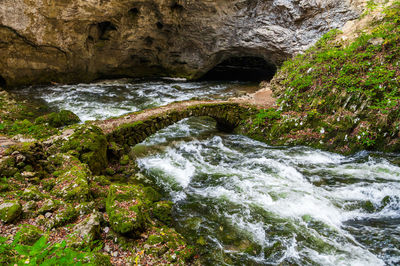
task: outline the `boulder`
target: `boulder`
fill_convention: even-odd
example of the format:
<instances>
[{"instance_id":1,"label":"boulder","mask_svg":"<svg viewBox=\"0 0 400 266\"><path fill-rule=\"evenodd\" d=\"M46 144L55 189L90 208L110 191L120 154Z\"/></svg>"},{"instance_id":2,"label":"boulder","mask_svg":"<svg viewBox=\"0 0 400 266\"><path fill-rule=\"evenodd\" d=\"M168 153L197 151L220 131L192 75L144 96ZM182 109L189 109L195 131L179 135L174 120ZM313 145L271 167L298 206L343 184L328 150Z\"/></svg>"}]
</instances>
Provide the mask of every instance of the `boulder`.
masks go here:
<instances>
[{"instance_id":1,"label":"boulder","mask_svg":"<svg viewBox=\"0 0 400 266\"><path fill-rule=\"evenodd\" d=\"M109 190L106 202L106 210L109 217L110 225L114 231L122 234L131 235L137 235L142 232L145 226L145 217L142 211L143 209L142 193L139 187L134 185L112 185Z\"/></svg>"},{"instance_id":2,"label":"boulder","mask_svg":"<svg viewBox=\"0 0 400 266\"><path fill-rule=\"evenodd\" d=\"M0 204L0 220L6 223L11 223L15 221L20 215L22 211L22 206L19 202L15 201L6 201Z\"/></svg>"}]
</instances>

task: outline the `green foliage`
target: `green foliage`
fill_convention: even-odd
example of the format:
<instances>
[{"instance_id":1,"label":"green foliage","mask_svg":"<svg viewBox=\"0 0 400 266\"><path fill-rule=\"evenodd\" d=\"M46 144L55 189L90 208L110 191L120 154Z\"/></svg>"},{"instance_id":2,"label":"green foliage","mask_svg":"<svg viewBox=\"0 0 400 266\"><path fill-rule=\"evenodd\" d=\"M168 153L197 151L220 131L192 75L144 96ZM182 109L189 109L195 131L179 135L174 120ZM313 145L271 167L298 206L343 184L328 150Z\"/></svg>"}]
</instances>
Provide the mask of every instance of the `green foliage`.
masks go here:
<instances>
[{"instance_id":1,"label":"green foliage","mask_svg":"<svg viewBox=\"0 0 400 266\"><path fill-rule=\"evenodd\" d=\"M33 123L26 119L22 120L18 120L14 122L8 121L3 124L0 128L0 133L6 134L12 136L14 136L20 134L30 136L37 139L44 139L52 135L57 134L58 130L54 128L46 126L42 124L37 124Z\"/></svg>"},{"instance_id":2,"label":"green foliage","mask_svg":"<svg viewBox=\"0 0 400 266\"><path fill-rule=\"evenodd\" d=\"M280 118L281 114L281 112L276 110L276 109L271 108L269 109L261 109L255 116L253 123L256 126L261 125L269 121L275 120Z\"/></svg>"},{"instance_id":3,"label":"green foliage","mask_svg":"<svg viewBox=\"0 0 400 266\"><path fill-rule=\"evenodd\" d=\"M53 244L48 241L47 237L43 236L36 241L32 246L19 244L20 240L20 234L17 233L13 242L9 243L8 239L0 236L0 264L34 265L91 265L90 260L94 258L94 254L89 250L77 251L67 247L67 243L65 241Z\"/></svg>"},{"instance_id":4,"label":"green foliage","mask_svg":"<svg viewBox=\"0 0 400 266\"><path fill-rule=\"evenodd\" d=\"M284 63L280 72L283 78L276 81L285 91L278 91L280 104L286 110L305 111L315 108L322 112L330 113L342 107L349 110L354 111L367 103L367 108L385 113L391 111L400 101L400 81L399 77L400 69L400 1L396 1L393 5L387 8L384 12L386 16L382 21L375 22L370 33L364 33L348 45L334 39L340 31L333 30L324 35L315 46L304 53ZM326 104L317 106L312 105L314 98L326 99ZM369 1L367 6L371 9L376 7L375 1Z\"/></svg>"}]
</instances>

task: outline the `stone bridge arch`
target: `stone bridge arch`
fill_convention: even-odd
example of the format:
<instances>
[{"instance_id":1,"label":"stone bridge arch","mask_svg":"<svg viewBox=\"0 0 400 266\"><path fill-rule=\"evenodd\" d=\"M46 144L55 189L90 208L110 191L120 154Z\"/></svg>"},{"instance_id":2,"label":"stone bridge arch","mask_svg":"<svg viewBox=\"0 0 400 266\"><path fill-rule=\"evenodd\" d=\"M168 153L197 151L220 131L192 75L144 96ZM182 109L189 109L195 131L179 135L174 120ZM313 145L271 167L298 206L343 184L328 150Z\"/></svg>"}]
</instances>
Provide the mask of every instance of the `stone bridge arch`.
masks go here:
<instances>
[{"instance_id":1,"label":"stone bridge arch","mask_svg":"<svg viewBox=\"0 0 400 266\"><path fill-rule=\"evenodd\" d=\"M156 114L147 117L143 115L146 111L139 112L136 116L142 115L143 119L135 119L135 114L132 114L126 123L120 123L117 127L111 130L107 134L107 138L109 142L113 142L120 145L128 145L133 146L143 141L148 137L160 130L173 124L183 119L191 117L198 117L205 116L210 117L216 120L218 129L224 131L233 131L239 124L242 120L246 119L253 110L251 107L235 103L212 103L208 104L198 104L186 106L185 107L169 108Z\"/></svg>"}]
</instances>

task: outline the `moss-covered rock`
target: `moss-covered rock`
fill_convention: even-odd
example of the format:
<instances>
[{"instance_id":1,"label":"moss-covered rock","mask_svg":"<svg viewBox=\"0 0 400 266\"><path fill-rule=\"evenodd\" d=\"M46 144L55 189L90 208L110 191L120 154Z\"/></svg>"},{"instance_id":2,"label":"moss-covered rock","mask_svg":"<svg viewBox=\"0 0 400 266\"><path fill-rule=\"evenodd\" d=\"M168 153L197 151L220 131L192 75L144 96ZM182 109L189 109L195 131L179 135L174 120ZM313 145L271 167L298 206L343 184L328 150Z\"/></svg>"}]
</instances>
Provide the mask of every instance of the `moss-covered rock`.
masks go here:
<instances>
[{"instance_id":1,"label":"moss-covered rock","mask_svg":"<svg viewBox=\"0 0 400 266\"><path fill-rule=\"evenodd\" d=\"M6 201L0 204L0 220L6 223L11 223L15 221L20 215L22 211L22 206L19 202L15 201Z\"/></svg>"},{"instance_id":2,"label":"moss-covered rock","mask_svg":"<svg viewBox=\"0 0 400 266\"><path fill-rule=\"evenodd\" d=\"M35 124L47 124L52 127L58 128L61 127L75 124L80 122L80 120L78 116L72 112L68 110L61 110L60 112L56 112L52 113L39 117L35 120Z\"/></svg>"},{"instance_id":3,"label":"moss-covered rock","mask_svg":"<svg viewBox=\"0 0 400 266\"><path fill-rule=\"evenodd\" d=\"M75 220L79 215L78 211L75 209L73 205L69 204L68 204L66 205L65 205L55 213L51 220L47 221L45 221L45 225L47 229L57 228Z\"/></svg>"},{"instance_id":4,"label":"moss-covered rock","mask_svg":"<svg viewBox=\"0 0 400 266\"><path fill-rule=\"evenodd\" d=\"M143 211L142 192L138 186L132 185L112 185L109 190L108 196L106 202L106 210L109 217L110 224L114 231L123 234L136 235L143 231L145 224L145 219Z\"/></svg>"},{"instance_id":5,"label":"moss-covered rock","mask_svg":"<svg viewBox=\"0 0 400 266\"><path fill-rule=\"evenodd\" d=\"M178 233L174 229L164 226L160 228L154 227L148 229L151 233L145 242L139 244L139 247L143 252L147 256L144 258L139 254L135 259L140 263L142 258L143 258L143 262L147 261L147 263L155 264L155 265L168 263L166 264L181 265L185 265L192 260L197 250L192 246L188 245L184 238Z\"/></svg>"},{"instance_id":6,"label":"moss-covered rock","mask_svg":"<svg viewBox=\"0 0 400 266\"><path fill-rule=\"evenodd\" d=\"M100 235L100 214L97 212L95 212L81 222L74 226L72 235L71 236L69 241L71 246L80 247L85 247L94 243L92 242L97 239Z\"/></svg>"},{"instance_id":7,"label":"moss-covered rock","mask_svg":"<svg viewBox=\"0 0 400 266\"><path fill-rule=\"evenodd\" d=\"M23 199L28 200L33 200L37 201L42 199L44 196L39 190L37 186L31 186L27 188L26 188L23 192L21 196Z\"/></svg>"},{"instance_id":8,"label":"moss-covered rock","mask_svg":"<svg viewBox=\"0 0 400 266\"><path fill-rule=\"evenodd\" d=\"M173 205L172 202L168 201L162 201L154 203L152 210L152 213L155 218L160 221L166 224L171 224L172 220L171 210Z\"/></svg>"},{"instance_id":9,"label":"moss-covered rock","mask_svg":"<svg viewBox=\"0 0 400 266\"><path fill-rule=\"evenodd\" d=\"M55 195L59 196L68 201L86 201L89 196L89 192L88 177L92 174L86 164L81 163L74 166L62 174L57 178L56 184L52 191Z\"/></svg>"},{"instance_id":10,"label":"moss-covered rock","mask_svg":"<svg viewBox=\"0 0 400 266\"><path fill-rule=\"evenodd\" d=\"M39 208L38 213L43 214L48 212L52 212L56 210L62 203L60 201L51 199L46 199L43 203L43 205Z\"/></svg>"},{"instance_id":11,"label":"moss-covered rock","mask_svg":"<svg viewBox=\"0 0 400 266\"><path fill-rule=\"evenodd\" d=\"M0 177L4 177L6 178L11 177L18 172L18 168L16 166L16 162L14 157L10 156L3 157L5 158L0 159Z\"/></svg>"},{"instance_id":12,"label":"moss-covered rock","mask_svg":"<svg viewBox=\"0 0 400 266\"><path fill-rule=\"evenodd\" d=\"M74 132L65 143L63 143L61 150L64 152L72 151L76 151L78 155L80 161L88 164L90 169L95 175L99 174L106 168L108 163L107 158L107 140L101 129L93 125L82 125L77 127L76 127Z\"/></svg>"},{"instance_id":13,"label":"moss-covered rock","mask_svg":"<svg viewBox=\"0 0 400 266\"><path fill-rule=\"evenodd\" d=\"M43 231L42 231L37 227L32 225L24 224L26 225L22 225L21 229L19 230L17 234L18 238L18 242L24 245L33 245L39 238L43 236Z\"/></svg>"},{"instance_id":14,"label":"moss-covered rock","mask_svg":"<svg viewBox=\"0 0 400 266\"><path fill-rule=\"evenodd\" d=\"M148 200L152 202L160 201L162 197L160 193L159 193L151 187L144 187L143 189L144 195L146 198Z\"/></svg>"}]
</instances>

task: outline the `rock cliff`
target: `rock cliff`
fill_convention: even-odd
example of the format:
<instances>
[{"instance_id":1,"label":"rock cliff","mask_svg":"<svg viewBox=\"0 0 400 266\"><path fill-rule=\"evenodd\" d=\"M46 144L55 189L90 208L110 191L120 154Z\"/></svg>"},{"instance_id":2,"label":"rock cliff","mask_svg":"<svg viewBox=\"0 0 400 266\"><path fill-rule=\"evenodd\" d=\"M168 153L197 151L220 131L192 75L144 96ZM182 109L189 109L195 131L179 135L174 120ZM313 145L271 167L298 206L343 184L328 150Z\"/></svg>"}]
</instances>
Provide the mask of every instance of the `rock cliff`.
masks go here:
<instances>
[{"instance_id":1,"label":"rock cliff","mask_svg":"<svg viewBox=\"0 0 400 266\"><path fill-rule=\"evenodd\" d=\"M198 78L223 61L235 57L258 57L273 65L279 65L285 58L310 46L324 33L333 28L342 27L346 21L356 18L359 13L357 1L343 0L221 0L217 1L203 0L149 0L145 1L131 0L0 0L0 85L13 86L53 82L85 82L100 78L128 76L133 77L142 77L166 75Z\"/></svg>"}]
</instances>

